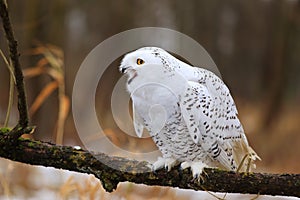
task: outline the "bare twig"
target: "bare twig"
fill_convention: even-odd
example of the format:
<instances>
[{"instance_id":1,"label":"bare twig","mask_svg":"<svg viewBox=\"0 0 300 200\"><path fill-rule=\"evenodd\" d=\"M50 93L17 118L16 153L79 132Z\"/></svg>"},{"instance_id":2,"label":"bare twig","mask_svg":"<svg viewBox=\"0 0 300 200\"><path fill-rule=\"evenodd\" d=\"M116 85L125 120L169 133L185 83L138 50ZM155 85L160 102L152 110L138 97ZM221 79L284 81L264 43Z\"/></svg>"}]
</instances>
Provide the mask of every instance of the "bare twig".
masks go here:
<instances>
[{"instance_id":1,"label":"bare twig","mask_svg":"<svg viewBox=\"0 0 300 200\"><path fill-rule=\"evenodd\" d=\"M18 138L23 134L23 130L28 126L28 115L26 98L22 72L19 60L19 55L17 47L18 45L16 40L15 39L10 21L9 17L6 3L4 0L0 0L0 14L2 21L5 34L8 43L9 51L9 56L11 60L14 71L14 73L16 80L16 85L18 96L19 122L11 132L9 136L10 136L10 138L14 140Z\"/></svg>"},{"instance_id":2,"label":"bare twig","mask_svg":"<svg viewBox=\"0 0 300 200\"><path fill-rule=\"evenodd\" d=\"M9 71L10 75L9 93L9 97L7 111L4 124L4 127L8 126L10 115L13 103L14 91L14 86L16 82L14 74L12 65L11 64L8 60L0 48L0 54L4 61Z\"/></svg>"}]
</instances>

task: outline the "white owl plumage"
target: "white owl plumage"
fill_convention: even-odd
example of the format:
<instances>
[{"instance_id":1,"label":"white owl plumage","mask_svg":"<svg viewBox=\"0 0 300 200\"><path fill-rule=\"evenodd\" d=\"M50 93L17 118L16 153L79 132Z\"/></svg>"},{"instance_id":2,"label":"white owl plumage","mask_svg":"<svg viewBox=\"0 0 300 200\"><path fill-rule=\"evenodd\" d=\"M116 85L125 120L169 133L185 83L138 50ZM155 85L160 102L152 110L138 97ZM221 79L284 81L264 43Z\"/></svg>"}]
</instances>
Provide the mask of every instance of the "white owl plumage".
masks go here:
<instances>
[{"instance_id":1,"label":"white owl plumage","mask_svg":"<svg viewBox=\"0 0 300 200\"><path fill-rule=\"evenodd\" d=\"M255 167L252 161L260 159L249 145L242 126L237 116L238 113L233 99L230 94L229 90L220 78L213 73L205 69L191 66L179 60L161 48L153 47L144 47L125 55L120 66L120 71L128 76L127 87L132 99L133 117L134 127L137 135L141 138L144 127L148 130L154 142L162 153L162 156L152 165L153 171L163 167L169 170L180 161L182 169L190 167L195 178L201 174L204 167L218 167L223 169L236 171L237 170L246 171L251 167Z\"/></svg>"}]
</instances>

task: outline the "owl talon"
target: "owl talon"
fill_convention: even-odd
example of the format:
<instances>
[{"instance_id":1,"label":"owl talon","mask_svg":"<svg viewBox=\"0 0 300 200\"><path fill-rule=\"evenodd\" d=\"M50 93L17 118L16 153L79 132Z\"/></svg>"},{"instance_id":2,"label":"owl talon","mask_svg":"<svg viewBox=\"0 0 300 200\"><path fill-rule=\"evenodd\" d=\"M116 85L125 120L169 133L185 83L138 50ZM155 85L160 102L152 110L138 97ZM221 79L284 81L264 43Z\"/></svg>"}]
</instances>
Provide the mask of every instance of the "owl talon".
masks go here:
<instances>
[{"instance_id":1,"label":"owl talon","mask_svg":"<svg viewBox=\"0 0 300 200\"><path fill-rule=\"evenodd\" d=\"M191 165L191 163L187 161L181 163L181 167L183 170L190 167Z\"/></svg>"},{"instance_id":2,"label":"owl talon","mask_svg":"<svg viewBox=\"0 0 300 200\"><path fill-rule=\"evenodd\" d=\"M153 172L154 171L155 171L162 168L163 166L164 168L164 159L162 157L158 157L157 161L154 162L151 167Z\"/></svg>"},{"instance_id":3,"label":"owl talon","mask_svg":"<svg viewBox=\"0 0 300 200\"><path fill-rule=\"evenodd\" d=\"M190 161L186 161L181 163L181 168L184 169L189 168L190 166L193 176L193 180L197 180L196 179L200 182L204 182L204 177L202 175L203 173L206 177L208 176L206 172L203 169L208 166L207 165L200 161L194 162L192 161L188 162Z\"/></svg>"},{"instance_id":4,"label":"owl talon","mask_svg":"<svg viewBox=\"0 0 300 200\"><path fill-rule=\"evenodd\" d=\"M205 178L201 175L197 175L197 177L193 177L192 181L196 181L200 183L204 183Z\"/></svg>"},{"instance_id":5,"label":"owl talon","mask_svg":"<svg viewBox=\"0 0 300 200\"><path fill-rule=\"evenodd\" d=\"M175 166L177 162L176 159L170 158L168 158L158 157L158 160L152 164L152 170L155 171L164 167L167 171L170 171L171 170L173 166Z\"/></svg>"}]
</instances>

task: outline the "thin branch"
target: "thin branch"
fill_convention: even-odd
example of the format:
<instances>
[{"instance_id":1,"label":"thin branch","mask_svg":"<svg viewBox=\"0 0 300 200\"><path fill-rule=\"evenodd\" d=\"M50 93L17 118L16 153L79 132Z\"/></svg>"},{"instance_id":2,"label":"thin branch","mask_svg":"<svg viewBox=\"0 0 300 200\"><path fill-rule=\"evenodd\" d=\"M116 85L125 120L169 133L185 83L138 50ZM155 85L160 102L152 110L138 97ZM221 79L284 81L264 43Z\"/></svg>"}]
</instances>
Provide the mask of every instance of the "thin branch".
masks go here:
<instances>
[{"instance_id":1,"label":"thin branch","mask_svg":"<svg viewBox=\"0 0 300 200\"><path fill-rule=\"evenodd\" d=\"M184 189L205 190L217 192L244 193L259 194L278 195L293 196L300 197L300 174L273 174L251 173L249 174L224 171L217 169L205 169L206 174L202 174L205 182L201 183L197 180L194 180L189 169L182 170L178 167L173 168L169 173L164 169L153 172L149 172L148 163L136 161L118 157L111 157L102 153L96 154L92 154L87 151L74 149L73 147L55 145L48 143L19 138L17 143L14 147L7 143L6 134L2 133L0 128L0 156L12 160L34 165L50 166L56 168L90 174L94 174L101 182L106 191L111 192L117 187L118 183L127 181L140 184L166 186L183 188Z\"/></svg>"},{"instance_id":2,"label":"thin branch","mask_svg":"<svg viewBox=\"0 0 300 200\"><path fill-rule=\"evenodd\" d=\"M9 123L10 116L13 104L14 94L14 77L13 79L14 75L12 74L10 74L9 92L9 96L7 109L7 113L5 118L4 127L7 127Z\"/></svg>"},{"instance_id":3,"label":"thin branch","mask_svg":"<svg viewBox=\"0 0 300 200\"><path fill-rule=\"evenodd\" d=\"M15 77L13 72L13 68L11 64L11 62L9 62L4 54L0 48L0 54L6 65L9 71L10 75L9 91L9 95L7 111L4 124L4 127L8 126L10 115L13 103L14 91L14 86L16 82Z\"/></svg>"},{"instance_id":4,"label":"thin branch","mask_svg":"<svg viewBox=\"0 0 300 200\"><path fill-rule=\"evenodd\" d=\"M15 39L12 28L10 20L6 3L4 0L0 0L0 14L2 21L5 34L5 35L7 39L9 50L9 55L12 62L12 65L14 69L14 75L16 79L16 85L18 96L19 121L15 128L11 131L10 138L14 140L20 137L23 133L23 129L25 129L28 125L28 115L26 98L23 79L23 76L19 60L19 54L17 48L17 42Z\"/></svg>"}]
</instances>

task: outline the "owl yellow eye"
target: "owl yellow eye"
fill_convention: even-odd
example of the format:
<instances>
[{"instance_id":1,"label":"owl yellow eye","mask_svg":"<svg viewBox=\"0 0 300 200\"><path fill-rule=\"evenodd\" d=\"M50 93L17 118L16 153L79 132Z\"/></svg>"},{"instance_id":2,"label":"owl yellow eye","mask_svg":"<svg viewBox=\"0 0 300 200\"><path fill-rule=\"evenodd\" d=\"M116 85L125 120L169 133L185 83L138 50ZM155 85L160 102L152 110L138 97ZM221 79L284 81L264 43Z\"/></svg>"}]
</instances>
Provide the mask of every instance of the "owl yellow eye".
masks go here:
<instances>
[{"instance_id":1,"label":"owl yellow eye","mask_svg":"<svg viewBox=\"0 0 300 200\"><path fill-rule=\"evenodd\" d=\"M144 60L143 60L139 58L138 57L137 62L136 60L137 65L142 65L144 62Z\"/></svg>"}]
</instances>

